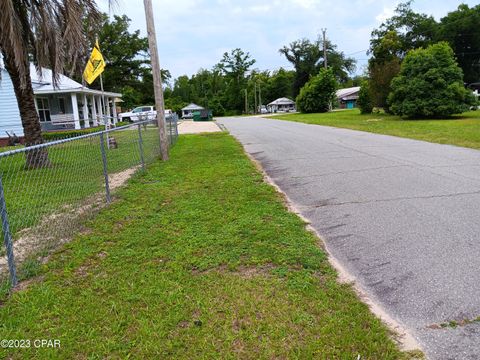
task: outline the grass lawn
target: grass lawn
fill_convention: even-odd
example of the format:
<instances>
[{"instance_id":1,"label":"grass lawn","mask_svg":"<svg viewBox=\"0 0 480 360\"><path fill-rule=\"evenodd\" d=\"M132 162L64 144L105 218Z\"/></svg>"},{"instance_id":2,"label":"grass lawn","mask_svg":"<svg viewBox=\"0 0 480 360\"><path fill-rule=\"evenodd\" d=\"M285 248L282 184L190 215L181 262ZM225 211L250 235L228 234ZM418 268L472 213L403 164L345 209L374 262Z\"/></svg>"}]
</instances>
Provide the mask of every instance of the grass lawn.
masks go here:
<instances>
[{"instance_id":1,"label":"grass lawn","mask_svg":"<svg viewBox=\"0 0 480 360\"><path fill-rule=\"evenodd\" d=\"M243 153L240 145L228 134L182 136L173 151L169 163L153 163L147 173L138 173L118 195L118 200L88 224L89 230L57 252L24 289L15 293L0 306L0 331L3 339L60 339L61 349L0 349L0 358L75 358L79 359L122 358L182 359L243 358L248 359L293 358L364 359L401 359L410 356L399 352L386 329L357 298L350 286L336 283L336 276L314 236L305 230L304 224L297 216L286 211L281 198L263 179Z\"/></svg>"},{"instance_id":2,"label":"grass lawn","mask_svg":"<svg viewBox=\"0 0 480 360\"><path fill-rule=\"evenodd\" d=\"M104 191L104 179L99 137L95 136L85 139L77 140L54 146L48 148L49 159L51 163L50 167L29 170L25 168L25 154L22 153L0 159L0 168L9 217L11 230L15 238L19 230L36 224L43 216L58 212L64 204L74 205L89 196ZM138 165L140 161L138 138L138 133L136 129L132 130L120 130L113 133L118 145L116 149L107 150L108 174L113 174ZM155 127L142 130L144 145L145 158L147 162L153 161L158 153L158 131Z\"/></svg>"},{"instance_id":3,"label":"grass lawn","mask_svg":"<svg viewBox=\"0 0 480 360\"><path fill-rule=\"evenodd\" d=\"M368 114L364 115L360 114L359 109L353 110L345 110L319 114L292 114L275 116L274 118L277 119L344 128L409 138L431 142L445 144L449 144L471 148L480 149L480 111L473 111L458 115L450 119L430 120L402 120L397 116L382 114Z\"/></svg>"}]
</instances>

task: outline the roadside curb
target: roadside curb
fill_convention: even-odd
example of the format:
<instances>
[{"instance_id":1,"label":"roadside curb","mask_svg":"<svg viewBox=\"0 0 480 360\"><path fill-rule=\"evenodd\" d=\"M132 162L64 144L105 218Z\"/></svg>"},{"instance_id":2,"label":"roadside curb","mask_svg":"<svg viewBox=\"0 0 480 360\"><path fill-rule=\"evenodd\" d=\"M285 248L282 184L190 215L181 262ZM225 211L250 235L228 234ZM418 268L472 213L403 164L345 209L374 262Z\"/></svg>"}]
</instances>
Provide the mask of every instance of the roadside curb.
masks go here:
<instances>
[{"instance_id":1,"label":"roadside curb","mask_svg":"<svg viewBox=\"0 0 480 360\"><path fill-rule=\"evenodd\" d=\"M330 265L338 272L338 282L350 284L361 301L367 305L372 313L380 319L389 329L394 334L392 338L398 345L402 351L420 351L424 352L419 343L407 328L388 314L385 309L370 296L361 286L353 275L345 269L345 267L331 254L325 241L315 228L313 227L308 219L304 217L287 195L272 179L264 170L260 162L248 153L242 143L237 140L242 147L244 152L257 169L262 175L265 182L273 187L284 199L284 203L287 209L302 219L305 223L306 229L317 237L319 246L326 252Z\"/></svg>"}]
</instances>

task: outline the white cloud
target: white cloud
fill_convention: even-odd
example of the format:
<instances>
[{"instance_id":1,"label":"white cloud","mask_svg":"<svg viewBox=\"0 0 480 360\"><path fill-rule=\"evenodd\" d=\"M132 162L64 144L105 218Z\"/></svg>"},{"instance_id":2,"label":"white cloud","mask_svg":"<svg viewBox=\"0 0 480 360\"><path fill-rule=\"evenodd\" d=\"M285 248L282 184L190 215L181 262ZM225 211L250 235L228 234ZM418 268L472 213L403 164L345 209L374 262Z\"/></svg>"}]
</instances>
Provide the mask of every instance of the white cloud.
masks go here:
<instances>
[{"instance_id":1,"label":"white cloud","mask_svg":"<svg viewBox=\"0 0 480 360\"><path fill-rule=\"evenodd\" d=\"M153 0L159 49L162 65L171 71L172 75L193 74L200 68L210 68L219 61L223 52L238 47L251 53L258 62L254 65L261 69L274 69L280 66L289 67L289 63L278 53L278 49L297 39L304 37L314 39L319 33L321 28L327 28L327 36L346 54L357 52L368 48L371 31L393 14L395 8L400 0L232 0ZM120 0L115 13L128 15L132 19L131 30L140 29L145 36L145 20L142 1ZM454 10L458 5L457 0L443 0L441 6L432 0L417 0L413 5L415 10L442 15L439 9ZM98 0L103 11L108 11L107 0ZM367 56L361 52L354 56L363 61ZM465 0L471 5L475 5L474 0Z\"/></svg>"},{"instance_id":2,"label":"white cloud","mask_svg":"<svg viewBox=\"0 0 480 360\"><path fill-rule=\"evenodd\" d=\"M257 5L251 6L248 8L250 12L257 13L261 13L267 15L266 13L272 10L272 8L270 5L266 4L262 5Z\"/></svg>"},{"instance_id":3,"label":"white cloud","mask_svg":"<svg viewBox=\"0 0 480 360\"><path fill-rule=\"evenodd\" d=\"M306 9L310 9L315 5L316 1L312 0L292 0L293 4L297 5Z\"/></svg>"},{"instance_id":4,"label":"white cloud","mask_svg":"<svg viewBox=\"0 0 480 360\"><path fill-rule=\"evenodd\" d=\"M384 22L394 14L395 7L384 7L382 12L375 17L375 18L378 23L382 23Z\"/></svg>"}]
</instances>

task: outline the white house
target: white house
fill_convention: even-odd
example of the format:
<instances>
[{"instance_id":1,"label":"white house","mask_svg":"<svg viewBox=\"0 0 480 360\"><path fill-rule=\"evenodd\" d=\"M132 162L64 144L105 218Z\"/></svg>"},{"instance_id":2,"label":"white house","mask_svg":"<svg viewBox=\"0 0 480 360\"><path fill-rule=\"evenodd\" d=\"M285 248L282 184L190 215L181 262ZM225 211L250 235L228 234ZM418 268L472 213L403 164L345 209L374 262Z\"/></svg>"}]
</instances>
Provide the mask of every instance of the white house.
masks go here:
<instances>
[{"instance_id":1,"label":"white house","mask_svg":"<svg viewBox=\"0 0 480 360\"><path fill-rule=\"evenodd\" d=\"M35 66L31 64L30 69L32 85L34 92L35 103L43 131L66 129L79 129L104 124L105 119L110 119L111 122L116 123L117 116L115 104L115 100L123 96L118 93L106 92L102 95L102 91L90 89L64 75L59 75L57 86L53 86L51 70L43 68L40 74L36 70ZM1 77L0 84L0 138L7 138L6 132L13 132L20 137L24 135L13 85L7 72L0 64ZM101 101L104 95L105 104Z\"/></svg>"},{"instance_id":2,"label":"white house","mask_svg":"<svg viewBox=\"0 0 480 360\"><path fill-rule=\"evenodd\" d=\"M200 106L193 103L192 103L187 106L181 109L182 111L182 118L184 119L189 118L193 118L193 112L204 110L204 108Z\"/></svg>"},{"instance_id":3,"label":"white house","mask_svg":"<svg viewBox=\"0 0 480 360\"><path fill-rule=\"evenodd\" d=\"M275 100L267 105L267 109L271 112L278 112L276 111L284 112L296 111L295 103L293 100L284 97Z\"/></svg>"}]
</instances>

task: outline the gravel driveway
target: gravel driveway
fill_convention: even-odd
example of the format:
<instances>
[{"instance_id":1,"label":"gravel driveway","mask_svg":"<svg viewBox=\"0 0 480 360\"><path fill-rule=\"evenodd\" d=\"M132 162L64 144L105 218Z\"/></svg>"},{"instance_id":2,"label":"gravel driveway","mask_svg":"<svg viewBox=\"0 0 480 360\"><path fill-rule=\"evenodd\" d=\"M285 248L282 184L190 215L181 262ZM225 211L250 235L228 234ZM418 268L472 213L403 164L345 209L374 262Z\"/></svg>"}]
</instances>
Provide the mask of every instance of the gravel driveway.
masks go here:
<instances>
[{"instance_id":1,"label":"gravel driveway","mask_svg":"<svg viewBox=\"0 0 480 360\"><path fill-rule=\"evenodd\" d=\"M178 126L178 130L179 134L195 134L202 133L219 132L222 130L218 126L216 122L212 121L208 121L196 122L187 120L185 121L181 121Z\"/></svg>"}]
</instances>

